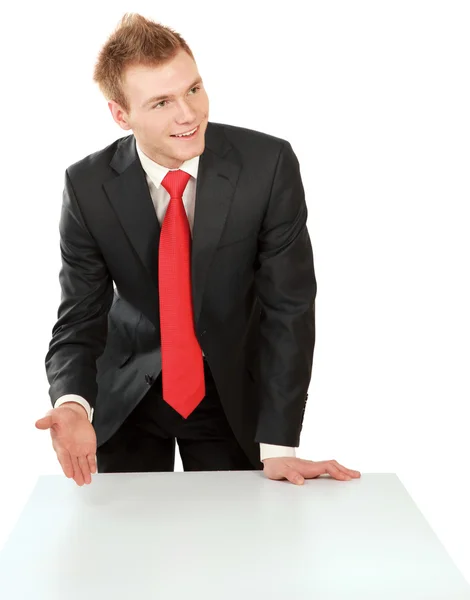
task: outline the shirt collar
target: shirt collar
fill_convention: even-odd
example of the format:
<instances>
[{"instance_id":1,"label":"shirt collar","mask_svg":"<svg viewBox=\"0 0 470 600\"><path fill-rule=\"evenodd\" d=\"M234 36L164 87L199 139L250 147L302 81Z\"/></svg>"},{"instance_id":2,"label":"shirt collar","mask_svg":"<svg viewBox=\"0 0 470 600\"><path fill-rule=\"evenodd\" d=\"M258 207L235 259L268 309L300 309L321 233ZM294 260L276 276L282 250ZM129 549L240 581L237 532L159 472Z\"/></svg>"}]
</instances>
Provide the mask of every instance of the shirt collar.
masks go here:
<instances>
[{"instance_id":1,"label":"shirt collar","mask_svg":"<svg viewBox=\"0 0 470 600\"><path fill-rule=\"evenodd\" d=\"M166 175L168 171L172 170L157 163L144 154L136 142L136 149L143 168L146 173L157 188L159 188L163 179ZM182 163L179 169L184 171L196 179L197 179L198 166L200 157L196 156Z\"/></svg>"}]
</instances>

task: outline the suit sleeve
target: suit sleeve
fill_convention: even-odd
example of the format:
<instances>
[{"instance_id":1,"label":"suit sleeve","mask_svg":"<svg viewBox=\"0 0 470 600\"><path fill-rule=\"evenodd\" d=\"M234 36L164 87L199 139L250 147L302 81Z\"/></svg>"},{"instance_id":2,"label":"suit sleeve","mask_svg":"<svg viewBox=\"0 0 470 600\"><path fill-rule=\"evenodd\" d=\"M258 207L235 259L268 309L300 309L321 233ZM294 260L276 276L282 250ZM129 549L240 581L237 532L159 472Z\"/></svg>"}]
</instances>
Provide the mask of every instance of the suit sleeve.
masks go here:
<instances>
[{"instance_id":1,"label":"suit sleeve","mask_svg":"<svg viewBox=\"0 0 470 600\"><path fill-rule=\"evenodd\" d=\"M255 441L261 443L298 447L311 376L315 338L315 300L317 287L314 269L312 248L307 226L307 209L298 160L289 142L284 141L277 161L270 197L259 236L259 245L255 276L257 295L261 305L259 350L260 408Z\"/></svg>"},{"instance_id":2,"label":"suit sleeve","mask_svg":"<svg viewBox=\"0 0 470 600\"><path fill-rule=\"evenodd\" d=\"M58 317L52 331L52 335L45 361L47 377L50 385L49 394L53 405L63 395L72 394L84 397L93 408L97 397L96 368L96 360L103 352L106 342L108 322L107 318L113 297L113 282L101 253L84 220L67 171L66 174L59 228L60 236L61 267L59 277L61 292L61 300L58 311Z\"/></svg>"}]
</instances>

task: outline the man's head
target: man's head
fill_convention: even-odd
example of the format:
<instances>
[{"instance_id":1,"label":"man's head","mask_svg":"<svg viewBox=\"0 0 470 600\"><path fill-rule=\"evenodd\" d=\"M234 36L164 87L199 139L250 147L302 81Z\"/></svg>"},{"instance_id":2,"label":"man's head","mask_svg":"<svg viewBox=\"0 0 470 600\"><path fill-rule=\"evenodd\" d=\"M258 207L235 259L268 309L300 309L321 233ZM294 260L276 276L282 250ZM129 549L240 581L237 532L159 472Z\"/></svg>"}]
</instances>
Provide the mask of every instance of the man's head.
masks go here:
<instances>
[{"instance_id":1,"label":"man's head","mask_svg":"<svg viewBox=\"0 0 470 600\"><path fill-rule=\"evenodd\" d=\"M93 79L99 86L108 103L112 116L123 130L132 130L142 151L153 160L169 168L176 168L190 158L201 155L204 149L204 137L208 122L209 102L191 50L180 35L168 28L135 14L126 14L101 50L95 67ZM198 128L194 136L186 139L174 136L194 130Z\"/></svg>"}]
</instances>

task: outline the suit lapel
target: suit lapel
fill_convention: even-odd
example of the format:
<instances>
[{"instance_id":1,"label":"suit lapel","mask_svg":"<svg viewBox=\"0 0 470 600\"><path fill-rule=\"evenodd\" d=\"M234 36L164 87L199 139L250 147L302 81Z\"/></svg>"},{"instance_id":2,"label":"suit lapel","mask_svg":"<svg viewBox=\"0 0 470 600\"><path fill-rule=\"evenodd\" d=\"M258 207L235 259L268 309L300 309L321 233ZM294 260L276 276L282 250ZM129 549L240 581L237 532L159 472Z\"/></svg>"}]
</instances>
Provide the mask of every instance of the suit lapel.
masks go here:
<instances>
[{"instance_id":1,"label":"suit lapel","mask_svg":"<svg viewBox=\"0 0 470 600\"><path fill-rule=\"evenodd\" d=\"M209 122L205 135L205 149L199 160L196 189L195 213L194 220L191 259L193 306L196 324L199 320L207 275L227 218L241 168L230 143L225 136L221 127ZM104 187L131 245L132 245L158 291L158 250L160 235L160 228L144 172L135 147L135 139L133 135L121 139L110 164L119 175L105 183Z\"/></svg>"},{"instance_id":2,"label":"suit lapel","mask_svg":"<svg viewBox=\"0 0 470 600\"><path fill-rule=\"evenodd\" d=\"M127 237L154 283L158 287L158 247L160 235L160 227L150 193L145 174L137 154L134 135L123 139L112 160L111 166L120 173L119 176L105 182L104 187L119 219Z\"/></svg>"},{"instance_id":3,"label":"suit lapel","mask_svg":"<svg viewBox=\"0 0 470 600\"><path fill-rule=\"evenodd\" d=\"M240 165L232 158L224 157L222 147L222 140L217 140L221 143L217 146L210 137L207 146L200 159L197 182L195 212L193 231L192 254L192 277L193 303L195 322L197 323L200 315L207 276L215 252L227 219L240 171ZM226 152L230 148L227 141Z\"/></svg>"}]
</instances>

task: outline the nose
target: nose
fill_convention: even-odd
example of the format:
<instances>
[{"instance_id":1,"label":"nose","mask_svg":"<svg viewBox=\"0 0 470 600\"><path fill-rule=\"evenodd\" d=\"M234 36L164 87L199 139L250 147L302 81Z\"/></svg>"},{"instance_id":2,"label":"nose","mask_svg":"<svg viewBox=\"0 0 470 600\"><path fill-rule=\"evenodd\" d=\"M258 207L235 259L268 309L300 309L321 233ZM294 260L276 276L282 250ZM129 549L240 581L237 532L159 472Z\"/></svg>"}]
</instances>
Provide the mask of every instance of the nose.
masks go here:
<instances>
[{"instance_id":1,"label":"nose","mask_svg":"<svg viewBox=\"0 0 470 600\"><path fill-rule=\"evenodd\" d=\"M193 122L196 116L196 112L191 108L189 104L184 101L181 101L178 106L179 110L178 111L177 122Z\"/></svg>"}]
</instances>

